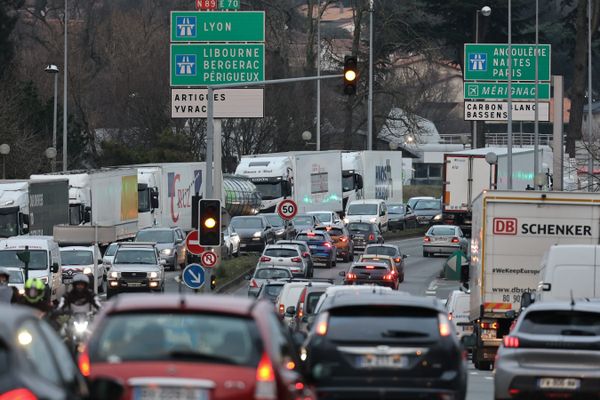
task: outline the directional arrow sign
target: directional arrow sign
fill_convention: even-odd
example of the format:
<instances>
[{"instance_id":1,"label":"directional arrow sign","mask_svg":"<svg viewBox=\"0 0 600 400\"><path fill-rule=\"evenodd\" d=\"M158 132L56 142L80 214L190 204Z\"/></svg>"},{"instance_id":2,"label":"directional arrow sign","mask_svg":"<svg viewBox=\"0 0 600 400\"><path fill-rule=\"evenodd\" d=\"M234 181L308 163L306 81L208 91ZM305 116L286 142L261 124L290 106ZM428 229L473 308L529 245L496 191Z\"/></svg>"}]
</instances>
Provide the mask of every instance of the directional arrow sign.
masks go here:
<instances>
[{"instance_id":1,"label":"directional arrow sign","mask_svg":"<svg viewBox=\"0 0 600 400\"><path fill-rule=\"evenodd\" d=\"M190 264L183 270L183 281L189 288L194 289L200 289L204 285L205 281L205 272L201 265L197 264Z\"/></svg>"},{"instance_id":2,"label":"directional arrow sign","mask_svg":"<svg viewBox=\"0 0 600 400\"><path fill-rule=\"evenodd\" d=\"M171 42L265 42L265 13L262 11L218 12L201 12L175 11L171 13Z\"/></svg>"}]
</instances>

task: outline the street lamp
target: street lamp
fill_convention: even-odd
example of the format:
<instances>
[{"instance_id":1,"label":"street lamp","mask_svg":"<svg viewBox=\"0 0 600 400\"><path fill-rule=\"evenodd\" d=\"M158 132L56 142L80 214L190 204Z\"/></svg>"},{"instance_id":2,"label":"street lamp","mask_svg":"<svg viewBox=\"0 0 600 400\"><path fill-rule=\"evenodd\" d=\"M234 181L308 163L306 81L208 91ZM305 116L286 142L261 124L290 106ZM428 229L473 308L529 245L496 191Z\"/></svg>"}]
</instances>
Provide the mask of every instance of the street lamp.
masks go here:
<instances>
[{"instance_id":1,"label":"street lamp","mask_svg":"<svg viewBox=\"0 0 600 400\"><path fill-rule=\"evenodd\" d=\"M50 64L45 68L45 72L49 73L54 75L54 101L53 122L53 126L52 147L56 150L57 132L57 94L58 76L59 70L58 66L54 65L55 64ZM55 157L52 161L51 169L55 173L56 163Z\"/></svg>"},{"instance_id":2,"label":"street lamp","mask_svg":"<svg viewBox=\"0 0 600 400\"><path fill-rule=\"evenodd\" d=\"M476 10L476 20L475 39L475 43L479 43L479 18L480 14L486 17L491 15L492 10L489 6L485 6L480 9ZM472 137L472 148L477 148L477 121L472 121L472 130L473 128Z\"/></svg>"},{"instance_id":3,"label":"street lamp","mask_svg":"<svg viewBox=\"0 0 600 400\"><path fill-rule=\"evenodd\" d=\"M63 81L63 144L62 142L63 152L62 156L63 160L63 165L62 167L63 171L67 171L67 130L68 112L67 103L68 97L67 92L68 86L67 82L68 66L68 0L65 0L64 8L64 52Z\"/></svg>"},{"instance_id":4,"label":"street lamp","mask_svg":"<svg viewBox=\"0 0 600 400\"><path fill-rule=\"evenodd\" d=\"M50 161L53 166L55 165L55 160L57 155L57 151L55 147L50 147L45 150L45 155ZM53 171L54 173L54 168Z\"/></svg>"},{"instance_id":5,"label":"street lamp","mask_svg":"<svg viewBox=\"0 0 600 400\"><path fill-rule=\"evenodd\" d=\"M6 179L5 168L5 161L6 157L10 152L10 146L7 144L5 143L0 145L0 153L3 157L3 179Z\"/></svg>"},{"instance_id":6,"label":"street lamp","mask_svg":"<svg viewBox=\"0 0 600 400\"><path fill-rule=\"evenodd\" d=\"M492 152L488 152L485 156L485 158L486 162L490 165L489 182L489 188L490 190L495 189L494 185L493 184L493 170L494 170L493 166L497 164L498 160L498 157L496 153Z\"/></svg>"},{"instance_id":7,"label":"street lamp","mask_svg":"<svg viewBox=\"0 0 600 400\"><path fill-rule=\"evenodd\" d=\"M309 145L317 145L317 143L311 142L310 141L312 138L312 133L309 131L304 131L301 136L302 136L302 139L307 143L304 143L308 146Z\"/></svg>"}]
</instances>

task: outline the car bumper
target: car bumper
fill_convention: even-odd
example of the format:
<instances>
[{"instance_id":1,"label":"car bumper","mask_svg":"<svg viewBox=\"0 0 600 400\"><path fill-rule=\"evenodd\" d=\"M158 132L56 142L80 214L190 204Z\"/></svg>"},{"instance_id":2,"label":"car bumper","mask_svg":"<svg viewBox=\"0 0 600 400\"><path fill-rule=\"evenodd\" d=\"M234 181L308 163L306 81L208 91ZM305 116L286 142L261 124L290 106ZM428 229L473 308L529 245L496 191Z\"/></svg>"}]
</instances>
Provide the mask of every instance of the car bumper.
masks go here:
<instances>
[{"instance_id":1,"label":"car bumper","mask_svg":"<svg viewBox=\"0 0 600 400\"><path fill-rule=\"evenodd\" d=\"M429 225L432 221L434 217L435 216L425 216L423 217L417 217L417 223L422 226L424 226Z\"/></svg>"},{"instance_id":2,"label":"car bumper","mask_svg":"<svg viewBox=\"0 0 600 400\"><path fill-rule=\"evenodd\" d=\"M430 254L438 253L439 254L451 254L455 252L456 251L460 250L460 246L456 245L423 245L423 251Z\"/></svg>"},{"instance_id":3,"label":"car bumper","mask_svg":"<svg viewBox=\"0 0 600 400\"><path fill-rule=\"evenodd\" d=\"M113 280L109 279L108 284L108 289L112 291L124 292L127 291L144 291L161 290L163 282L159 280L149 280L147 279L139 281L132 281L120 279L118 280Z\"/></svg>"}]
</instances>

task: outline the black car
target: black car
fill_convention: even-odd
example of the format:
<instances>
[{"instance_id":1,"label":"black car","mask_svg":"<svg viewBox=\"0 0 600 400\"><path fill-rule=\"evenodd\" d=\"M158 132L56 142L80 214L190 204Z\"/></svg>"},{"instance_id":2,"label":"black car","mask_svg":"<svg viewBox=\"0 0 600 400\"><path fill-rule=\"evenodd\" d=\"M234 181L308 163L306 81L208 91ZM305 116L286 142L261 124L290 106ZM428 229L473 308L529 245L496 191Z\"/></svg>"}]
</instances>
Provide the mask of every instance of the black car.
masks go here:
<instances>
[{"instance_id":1,"label":"black car","mask_svg":"<svg viewBox=\"0 0 600 400\"><path fill-rule=\"evenodd\" d=\"M270 213L268 214L262 214L273 227L275 231L276 240L291 240L296 237L297 231L293 224L289 221L283 220L278 214L274 213Z\"/></svg>"},{"instance_id":2,"label":"black car","mask_svg":"<svg viewBox=\"0 0 600 400\"><path fill-rule=\"evenodd\" d=\"M416 216L413 212L410 206L400 203L387 203L388 211L388 226L389 230L402 230L416 228L418 225Z\"/></svg>"},{"instance_id":3,"label":"black car","mask_svg":"<svg viewBox=\"0 0 600 400\"><path fill-rule=\"evenodd\" d=\"M240 239L240 251L257 251L262 252L267 244L273 244L276 240L275 230L264 215L257 215L255 216L237 216L231 219L230 225L233 227L238 234Z\"/></svg>"},{"instance_id":4,"label":"black car","mask_svg":"<svg viewBox=\"0 0 600 400\"><path fill-rule=\"evenodd\" d=\"M344 278L344 285L360 285L365 284L383 286L387 286L394 290L398 290L400 279L400 273L394 266L382 261L368 260L369 261L364 261L353 263L347 272L342 271L338 274Z\"/></svg>"},{"instance_id":5,"label":"black car","mask_svg":"<svg viewBox=\"0 0 600 400\"><path fill-rule=\"evenodd\" d=\"M403 293L378 294L369 292L354 296L340 296L327 310L323 310L317 315L304 346L305 370L311 382L316 388L320 399L424 399L443 398L464 400L466 395L467 375L461 345L442 305L435 299L411 296Z\"/></svg>"},{"instance_id":6,"label":"black car","mask_svg":"<svg viewBox=\"0 0 600 400\"><path fill-rule=\"evenodd\" d=\"M383 255L393 257L394 261L398 267L404 269L404 261L408 256L402 253L398 246L390 244L374 244L368 245L365 249L364 254L371 255Z\"/></svg>"},{"instance_id":7,"label":"black car","mask_svg":"<svg viewBox=\"0 0 600 400\"><path fill-rule=\"evenodd\" d=\"M419 226L428 226L438 218L441 222L442 212L442 205L440 199L421 199L416 202L414 206L413 211L416 216L417 222Z\"/></svg>"},{"instance_id":8,"label":"black car","mask_svg":"<svg viewBox=\"0 0 600 400\"><path fill-rule=\"evenodd\" d=\"M382 234L377 225L364 222L352 222L347 225L347 227L353 241L353 252L364 251L365 247L370 244L383 243L384 241Z\"/></svg>"}]
</instances>

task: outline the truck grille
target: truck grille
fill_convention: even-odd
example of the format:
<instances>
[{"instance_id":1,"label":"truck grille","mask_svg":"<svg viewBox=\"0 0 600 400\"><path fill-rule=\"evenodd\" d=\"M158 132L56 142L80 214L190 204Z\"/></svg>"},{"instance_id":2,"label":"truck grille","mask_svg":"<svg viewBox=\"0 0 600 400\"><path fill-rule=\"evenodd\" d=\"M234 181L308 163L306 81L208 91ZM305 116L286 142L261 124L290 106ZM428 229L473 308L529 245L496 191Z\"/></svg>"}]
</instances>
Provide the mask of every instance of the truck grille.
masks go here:
<instances>
[{"instance_id":1,"label":"truck grille","mask_svg":"<svg viewBox=\"0 0 600 400\"><path fill-rule=\"evenodd\" d=\"M121 275L122 278L131 278L136 279L145 278L147 277L147 273L145 272L122 272Z\"/></svg>"}]
</instances>

